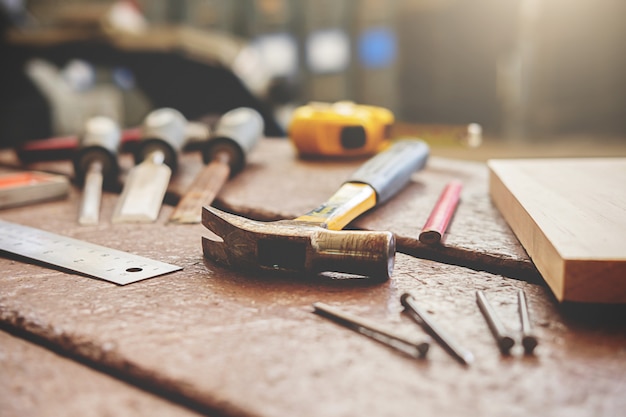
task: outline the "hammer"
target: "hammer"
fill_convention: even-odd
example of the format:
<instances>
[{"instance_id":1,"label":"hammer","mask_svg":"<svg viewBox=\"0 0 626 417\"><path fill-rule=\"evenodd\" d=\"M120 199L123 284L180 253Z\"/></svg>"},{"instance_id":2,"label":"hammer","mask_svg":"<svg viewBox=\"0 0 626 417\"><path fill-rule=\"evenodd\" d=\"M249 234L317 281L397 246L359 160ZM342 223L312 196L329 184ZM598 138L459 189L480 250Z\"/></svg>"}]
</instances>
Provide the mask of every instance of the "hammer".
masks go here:
<instances>
[{"instance_id":1,"label":"hammer","mask_svg":"<svg viewBox=\"0 0 626 417\"><path fill-rule=\"evenodd\" d=\"M391 232L379 231L340 231L351 221L366 211L387 201L408 183L413 173L425 166L429 153L428 145L421 140L403 139L395 142L389 148L370 159L362 166L324 203L317 208L295 219L270 222L258 222L230 214L205 205L202 210L202 224L220 238L215 240L203 237L202 241L204 257L225 265L245 270L262 270L314 274L325 272L335 272L368 277L373 280L383 282L389 279L393 271L395 254L395 238Z\"/></svg>"}]
</instances>

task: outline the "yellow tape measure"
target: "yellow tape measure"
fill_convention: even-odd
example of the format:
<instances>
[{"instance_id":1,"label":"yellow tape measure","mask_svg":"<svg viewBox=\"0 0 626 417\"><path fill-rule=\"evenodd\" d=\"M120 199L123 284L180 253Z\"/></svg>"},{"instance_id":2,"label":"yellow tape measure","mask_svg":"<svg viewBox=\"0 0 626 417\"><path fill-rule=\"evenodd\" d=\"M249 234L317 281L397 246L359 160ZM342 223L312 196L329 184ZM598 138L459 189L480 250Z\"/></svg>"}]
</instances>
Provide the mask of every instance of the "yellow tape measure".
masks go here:
<instances>
[{"instance_id":1,"label":"yellow tape measure","mask_svg":"<svg viewBox=\"0 0 626 417\"><path fill-rule=\"evenodd\" d=\"M332 103L312 102L295 110L288 128L288 135L300 155L304 157L323 156L359 156L375 154L387 145L391 135L391 129L394 122L394 116L392 112L382 107L361 105L346 101Z\"/></svg>"}]
</instances>

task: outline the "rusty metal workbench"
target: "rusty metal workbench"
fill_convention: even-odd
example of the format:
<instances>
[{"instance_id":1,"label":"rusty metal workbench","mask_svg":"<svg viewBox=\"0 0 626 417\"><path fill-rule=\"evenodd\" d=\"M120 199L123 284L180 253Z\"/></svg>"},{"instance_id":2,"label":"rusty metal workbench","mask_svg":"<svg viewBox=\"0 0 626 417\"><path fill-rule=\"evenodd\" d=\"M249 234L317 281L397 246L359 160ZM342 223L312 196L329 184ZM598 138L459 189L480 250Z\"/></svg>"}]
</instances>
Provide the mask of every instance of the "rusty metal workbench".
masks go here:
<instances>
[{"instance_id":1,"label":"rusty metal workbench","mask_svg":"<svg viewBox=\"0 0 626 417\"><path fill-rule=\"evenodd\" d=\"M353 227L395 232L399 247L393 279L375 286L363 280L315 281L301 277L246 274L227 270L203 258L199 239L205 232L201 225L173 225L166 222L173 207L165 205L157 222L149 225L112 225L110 219L117 194L104 194L101 225L82 228L75 223L79 194L74 188L67 199L0 211L0 218L179 265L184 270L123 287L3 256L0 260L0 365L0 409L2 416L97 415L356 416L526 416L618 416L626 410L626 327L624 307L557 305L525 253L489 200L485 165L432 157L426 170L415 175L410 185L396 198L355 222ZM287 141L267 139L251 154L248 168L224 187L215 204L221 208L263 221L298 216L325 200L362 161L332 162L298 160ZM423 333L402 311L399 295L410 290L424 307L476 357L472 366L463 367L434 344L426 360L415 360L312 314L312 302L322 301L411 335ZM501 356L475 301L475 290L483 290L509 328L518 330L516 290L525 289L540 344L533 356L524 356L517 347L509 357ZM417 235L444 184L455 177L465 183L461 203L443 246L432 249L419 243ZM174 202L202 166L198 155L184 155L182 169L172 181L169 198ZM69 164L60 162L30 166L69 172ZM0 162L12 164L11 155L4 153Z\"/></svg>"}]
</instances>

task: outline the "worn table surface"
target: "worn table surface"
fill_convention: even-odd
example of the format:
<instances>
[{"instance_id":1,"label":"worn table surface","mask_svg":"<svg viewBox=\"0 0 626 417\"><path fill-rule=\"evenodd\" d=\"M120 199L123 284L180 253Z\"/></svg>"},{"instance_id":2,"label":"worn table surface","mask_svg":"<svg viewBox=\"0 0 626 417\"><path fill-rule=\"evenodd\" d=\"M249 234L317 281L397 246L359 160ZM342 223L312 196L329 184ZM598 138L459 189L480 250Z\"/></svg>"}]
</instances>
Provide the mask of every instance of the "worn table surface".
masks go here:
<instances>
[{"instance_id":1,"label":"worn table surface","mask_svg":"<svg viewBox=\"0 0 626 417\"><path fill-rule=\"evenodd\" d=\"M1 219L36 227L182 266L184 270L123 287L7 257L0 258L0 322L4 330L24 339L0 332L1 387L0 404L4 415L54 415L63 402L77 414L92 402L91 415L204 414L255 416L397 416L418 413L422 415L480 415L613 416L622 414L626 403L626 329L624 307L604 308L557 304L488 197L484 164L432 158L428 165L397 198L355 222L353 227L394 231L400 244L392 280L375 286L364 280L317 281L305 277L244 274L227 270L202 257L200 240L205 231L202 225L172 225L166 221L174 208L165 205L155 225L111 225L110 219L117 194L104 194L101 225L82 228L75 223L80 192L74 188L67 199L0 211ZM298 216L324 201L363 161L331 162L298 160L286 141L266 140L250 157L249 168L226 185L215 205L261 220ZM313 314L312 302L321 301L416 337L425 334L402 311L400 295L409 290L433 317L476 357L472 365L464 368L434 343L426 360L415 360ZM523 356L518 345L510 357L501 356L475 301L475 290L483 290L509 328L518 331L516 291L524 288L540 343L534 356ZM455 177L466 184L458 211L443 247L428 250L416 240L420 229L445 183ZM185 155L183 169L172 181L170 200L174 202L202 166L197 155ZM32 167L68 172L68 164L60 161ZM32 382L58 370L46 385ZM11 164L11 155L3 154L0 161ZM93 386L104 385L98 398Z\"/></svg>"}]
</instances>

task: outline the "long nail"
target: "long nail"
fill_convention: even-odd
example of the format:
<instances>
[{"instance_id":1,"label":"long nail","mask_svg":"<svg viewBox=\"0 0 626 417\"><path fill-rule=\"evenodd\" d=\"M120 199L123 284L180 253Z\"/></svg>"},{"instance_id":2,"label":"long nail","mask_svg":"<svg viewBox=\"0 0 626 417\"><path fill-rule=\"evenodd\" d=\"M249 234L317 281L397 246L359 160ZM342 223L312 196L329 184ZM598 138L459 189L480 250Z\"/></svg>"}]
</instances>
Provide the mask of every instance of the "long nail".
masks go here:
<instances>
[{"instance_id":1,"label":"long nail","mask_svg":"<svg viewBox=\"0 0 626 417\"><path fill-rule=\"evenodd\" d=\"M531 328L531 326L528 309L526 297L524 291L520 289L518 292L518 309L521 323L522 343L526 355L532 355L535 348L538 344L537 338Z\"/></svg>"},{"instance_id":2,"label":"long nail","mask_svg":"<svg viewBox=\"0 0 626 417\"><path fill-rule=\"evenodd\" d=\"M513 338L508 334L504 326L495 313L482 291L476 291L477 303L487 322L491 331L497 342L499 348L502 354L506 355L510 354L510 349L514 346L515 342Z\"/></svg>"},{"instance_id":3,"label":"long nail","mask_svg":"<svg viewBox=\"0 0 626 417\"><path fill-rule=\"evenodd\" d=\"M459 345L431 319L428 314L420 309L412 295L408 293L406 293L401 296L401 304L405 307L412 318L421 326L436 340L441 344L444 349L464 365L469 365L473 360L473 354Z\"/></svg>"},{"instance_id":4,"label":"long nail","mask_svg":"<svg viewBox=\"0 0 626 417\"><path fill-rule=\"evenodd\" d=\"M424 358L429 350L429 342L411 340L404 337L367 320L341 311L323 303L317 302L313 304L314 312L320 315L359 333L367 336L385 345L401 351L413 357L420 358Z\"/></svg>"}]
</instances>

